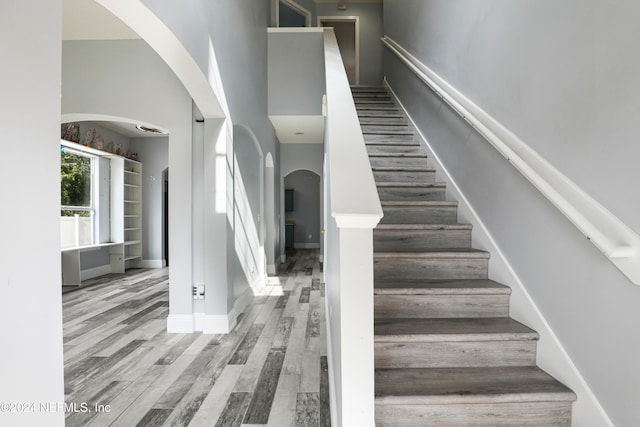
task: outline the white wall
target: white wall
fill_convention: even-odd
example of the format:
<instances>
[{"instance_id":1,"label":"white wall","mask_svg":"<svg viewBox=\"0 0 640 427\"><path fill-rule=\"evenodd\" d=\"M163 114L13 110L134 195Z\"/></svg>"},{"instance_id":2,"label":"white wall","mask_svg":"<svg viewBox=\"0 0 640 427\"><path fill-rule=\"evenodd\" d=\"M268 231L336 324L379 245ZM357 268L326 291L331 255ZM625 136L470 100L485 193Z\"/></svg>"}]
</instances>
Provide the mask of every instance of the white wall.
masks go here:
<instances>
[{"instance_id":1,"label":"white wall","mask_svg":"<svg viewBox=\"0 0 640 427\"><path fill-rule=\"evenodd\" d=\"M636 132L634 116L640 111L638 79L640 60L633 53L640 31L635 23L640 5L624 1L613 5L595 1L551 3L531 1L413 1L387 2L384 6L385 32L518 136L634 230L640 233L640 199L634 196L633 183L640 181L640 170L635 164L640 151L634 140ZM580 373L616 426L640 425L640 407L628 404L639 399L640 370L636 368L640 344L636 325L640 324L640 289L631 283L514 169L482 139L426 89L392 55L387 55L385 70L387 78L487 228ZM583 416L589 412L589 395L579 395L575 414L585 426L594 420ZM562 378L572 376L562 370L554 373Z\"/></svg>"},{"instance_id":2,"label":"white wall","mask_svg":"<svg viewBox=\"0 0 640 427\"><path fill-rule=\"evenodd\" d=\"M0 412L0 425L31 426L35 425L64 426L64 411L40 411L39 402L64 402L63 363L59 209L60 199L59 170L61 35L61 3L26 0L5 5L0 16L0 55L3 59L0 83L0 129L3 140L3 154L0 158L0 193L4 206L21 206L18 216L15 209L2 209L0 213L0 333L2 339L2 356L0 370L0 402L33 402L38 405L33 413Z\"/></svg>"}]
</instances>

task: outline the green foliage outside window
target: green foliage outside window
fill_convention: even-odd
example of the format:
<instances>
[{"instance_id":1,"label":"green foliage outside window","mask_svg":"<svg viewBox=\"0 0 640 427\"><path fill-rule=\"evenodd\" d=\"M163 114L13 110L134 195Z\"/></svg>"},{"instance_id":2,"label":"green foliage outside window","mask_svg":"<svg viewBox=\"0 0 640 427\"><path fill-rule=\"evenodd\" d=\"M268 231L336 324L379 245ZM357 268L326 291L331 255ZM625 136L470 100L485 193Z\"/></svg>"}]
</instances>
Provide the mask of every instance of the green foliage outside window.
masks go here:
<instances>
[{"instance_id":1,"label":"green foliage outside window","mask_svg":"<svg viewBox=\"0 0 640 427\"><path fill-rule=\"evenodd\" d=\"M61 154L61 206L67 206L82 207L91 208L91 160L90 158L62 151ZM61 210L61 216L73 216L77 214L82 217L90 217L90 211L68 210Z\"/></svg>"}]
</instances>

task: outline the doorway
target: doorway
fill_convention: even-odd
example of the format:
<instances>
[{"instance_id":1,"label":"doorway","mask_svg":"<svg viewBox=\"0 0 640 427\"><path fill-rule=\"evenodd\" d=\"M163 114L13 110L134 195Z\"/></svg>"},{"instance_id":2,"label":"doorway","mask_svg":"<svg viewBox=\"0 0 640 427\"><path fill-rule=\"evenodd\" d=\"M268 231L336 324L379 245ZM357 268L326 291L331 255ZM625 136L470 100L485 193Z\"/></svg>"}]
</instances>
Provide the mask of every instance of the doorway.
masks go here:
<instances>
[{"instance_id":1,"label":"doorway","mask_svg":"<svg viewBox=\"0 0 640 427\"><path fill-rule=\"evenodd\" d=\"M355 16L318 16L318 27L333 27L350 85L359 85L360 66L359 41L359 17Z\"/></svg>"},{"instance_id":2,"label":"doorway","mask_svg":"<svg viewBox=\"0 0 640 427\"><path fill-rule=\"evenodd\" d=\"M163 226L162 231L163 253L163 258L165 262L165 266L169 266L169 172L168 168L162 172L163 192L163 196L162 200L163 206L162 222Z\"/></svg>"}]
</instances>

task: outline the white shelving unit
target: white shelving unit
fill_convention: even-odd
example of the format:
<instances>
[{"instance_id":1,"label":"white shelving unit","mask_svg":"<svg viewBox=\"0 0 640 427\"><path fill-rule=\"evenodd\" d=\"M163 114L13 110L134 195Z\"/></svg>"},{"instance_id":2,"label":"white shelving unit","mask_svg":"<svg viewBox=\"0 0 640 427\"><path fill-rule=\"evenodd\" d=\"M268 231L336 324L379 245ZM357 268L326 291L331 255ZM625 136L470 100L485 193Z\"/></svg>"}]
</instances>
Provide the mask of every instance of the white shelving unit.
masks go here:
<instances>
[{"instance_id":1,"label":"white shelving unit","mask_svg":"<svg viewBox=\"0 0 640 427\"><path fill-rule=\"evenodd\" d=\"M112 265L116 262L122 263L122 273L127 268L135 267L139 265L142 258L142 163L132 160L119 157L111 159L111 241L118 243L123 243L124 249L121 260L112 260Z\"/></svg>"}]
</instances>

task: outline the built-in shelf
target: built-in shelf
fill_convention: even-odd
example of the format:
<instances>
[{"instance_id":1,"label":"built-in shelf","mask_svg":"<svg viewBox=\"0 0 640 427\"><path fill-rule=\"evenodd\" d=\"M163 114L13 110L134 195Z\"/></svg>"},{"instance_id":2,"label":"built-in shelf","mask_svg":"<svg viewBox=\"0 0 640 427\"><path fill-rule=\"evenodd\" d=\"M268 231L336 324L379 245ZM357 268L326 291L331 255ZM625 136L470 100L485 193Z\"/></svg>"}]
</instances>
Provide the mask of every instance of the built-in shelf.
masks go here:
<instances>
[{"instance_id":1,"label":"built-in shelf","mask_svg":"<svg viewBox=\"0 0 640 427\"><path fill-rule=\"evenodd\" d=\"M112 210L111 214L112 228L112 240L122 242L124 250L122 261L124 269L138 266L142 258L142 163L128 159L123 159L112 163L111 171L112 175L112 183L116 183L117 189L112 197Z\"/></svg>"},{"instance_id":2,"label":"built-in shelf","mask_svg":"<svg viewBox=\"0 0 640 427\"><path fill-rule=\"evenodd\" d=\"M62 249L62 284L80 286L81 276L80 254L84 252L107 249L110 257L110 269L112 273L124 273L126 268L138 266L142 258L142 163L111 153L67 141L61 139L61 145L72 150L80 151L110 159L111 182L110 189L111 229L111 242L87 246Z\"/></svg>"}]
</instances>

